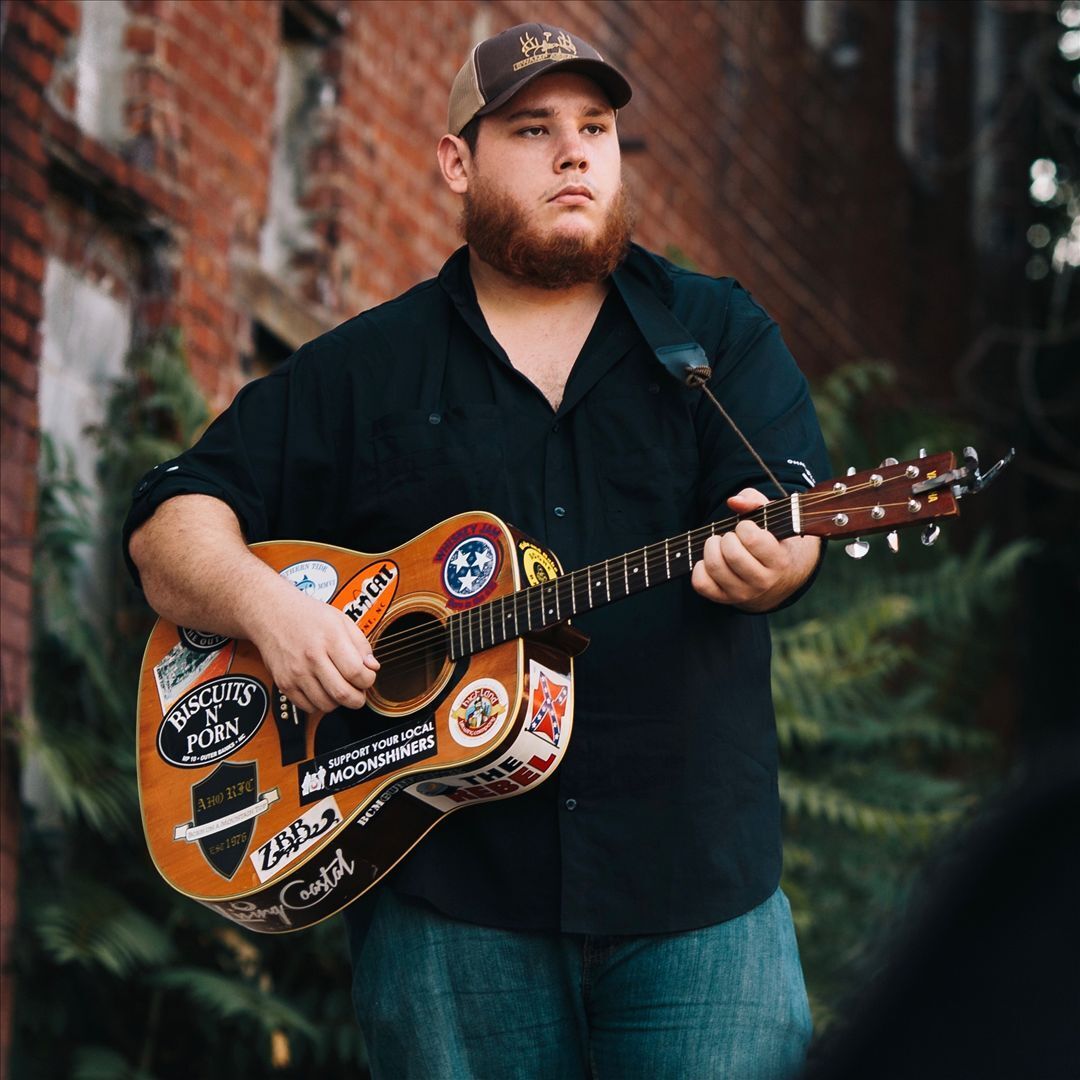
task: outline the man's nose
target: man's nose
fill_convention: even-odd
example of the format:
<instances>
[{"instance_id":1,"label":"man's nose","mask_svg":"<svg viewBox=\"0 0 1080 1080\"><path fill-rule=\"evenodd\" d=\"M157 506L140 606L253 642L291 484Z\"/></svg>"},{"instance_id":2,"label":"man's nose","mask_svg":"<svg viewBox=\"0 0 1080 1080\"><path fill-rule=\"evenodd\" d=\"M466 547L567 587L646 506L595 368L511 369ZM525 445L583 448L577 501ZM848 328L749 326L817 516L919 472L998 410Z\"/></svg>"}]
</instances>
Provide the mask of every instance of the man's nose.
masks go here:
<instances>
[{"instance_id":1,"label":"man's nose","mask_svg":"<svg viewBox=\"0 0 1080 1080\"><path fill-rule=\"evenodd\" d=\"M557 171L564 172L573 170L585 172L588 167L588 158L584 142L578 131L566 137L559 149L557 160Z\"/></svg>"}]
</instances>

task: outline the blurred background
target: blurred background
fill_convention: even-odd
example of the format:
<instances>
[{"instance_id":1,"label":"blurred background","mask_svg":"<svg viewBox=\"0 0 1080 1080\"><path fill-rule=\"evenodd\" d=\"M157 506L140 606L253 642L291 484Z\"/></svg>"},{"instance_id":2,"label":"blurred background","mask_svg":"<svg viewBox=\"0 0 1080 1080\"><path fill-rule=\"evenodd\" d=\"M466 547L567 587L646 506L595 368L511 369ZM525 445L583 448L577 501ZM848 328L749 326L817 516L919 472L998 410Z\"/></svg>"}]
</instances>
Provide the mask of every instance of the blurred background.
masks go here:
<instances>
[{"instance_id":1,"label":"blurred background","mask_svg":"<svg viewBox=\"0 0 1080 1080\"><path fill-rule=\"evenodd\" d=\"M144 851L135 787L133 716L139 657L152 620L119 564L117 535L134 478L193 439L245 381L269 371L308 338L434 274L458 243L456 202L441 182L434 158L452 78L473 42L520 21L544 21L578 32L629 75L636 94L619 119L626 175L639 209L638 241L689 268L738 278L775 317L812 383L836 470L974 444L986 468L1013 445L1019 457L988 494L969 499L932 549L906 534L895 557L879 542L857 563L835 546L818 586L775 622L775 689L783 754L786 870L818 1031L842 1034L866 989L891 978L894 933L990 803L1050 785L1044 761L1074 754L1077 572L1080 204L1080 4L1076 0L691 2L345 2L320 0L1 0L2 196L2 796L0 1064L12 1077L363 1077L365 1053L351 1019L344 934L337 920L286 940L249 936L167 889ZM1056 860L1076 861L1076 831Z\"/></svg>"}]
</instances>

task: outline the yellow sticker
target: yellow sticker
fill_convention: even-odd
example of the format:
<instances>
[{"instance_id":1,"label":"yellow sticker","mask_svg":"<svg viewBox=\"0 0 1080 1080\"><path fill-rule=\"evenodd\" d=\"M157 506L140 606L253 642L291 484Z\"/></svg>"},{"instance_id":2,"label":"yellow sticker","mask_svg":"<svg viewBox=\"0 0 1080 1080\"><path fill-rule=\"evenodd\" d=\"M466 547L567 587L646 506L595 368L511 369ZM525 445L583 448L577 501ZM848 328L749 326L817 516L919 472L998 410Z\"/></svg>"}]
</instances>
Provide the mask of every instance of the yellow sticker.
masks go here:
<instances>
[{"instance_id":1,"label":"yellow sticker","mask_svg":"<svg viewBox=\"0 0 1080 1080\"><path fill-rule=\"evenodd\" d=\"M552 580L558 576L558 569L553 559L545 552L535 545L523 540L519 545L523 568L526 579L530 585L536 585Z\"/></svg>"}]
</instances>

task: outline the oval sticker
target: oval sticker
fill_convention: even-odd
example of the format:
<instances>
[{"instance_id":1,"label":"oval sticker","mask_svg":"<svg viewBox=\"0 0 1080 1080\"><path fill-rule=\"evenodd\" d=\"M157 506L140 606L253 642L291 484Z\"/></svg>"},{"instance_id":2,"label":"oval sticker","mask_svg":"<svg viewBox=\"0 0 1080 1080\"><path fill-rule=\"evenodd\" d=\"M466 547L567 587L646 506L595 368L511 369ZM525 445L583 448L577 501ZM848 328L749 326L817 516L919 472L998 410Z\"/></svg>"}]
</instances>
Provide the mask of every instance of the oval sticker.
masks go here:
<instances>
[{"instance_id":1,"label":"oval sticker","mask_svg":"<svg viewBox=\"0 0 1080 1080\"><path fill-rule=\"evenodd\" d=\"M399 568L393 560L385 559L370 564L361 570L344 585L334 602L334 606L340 606L343 611L365 635L369 635L386 612L397 590L399 581Z\"/></svg>"},{"instance_id":2,"label":"oval sticker","mask_svg":"<svg viewBox=\"0 0 1080 1080\"><path fill-rule=\"evenodd\" d=\"M321 601L329 601L337 590L338 574L332 565L322 560L310 560L296 563L278 572L303 592Z\"/></svg>"},{"instance_id":3,"label":"oval sticker","mask_svg":"<svg viewBox=\"0 0 1080 1080\"><path fill-rule=\"evenodd\" d=\"M226 676L209 680L183 696L165 716L159 729L157 744L160 755L168 763L181 768L196 768L210 764L228 756L251 739L258 731L267 712L268 696L266 688L260 681L244 676Z\"/></svg>"}]
</instances>

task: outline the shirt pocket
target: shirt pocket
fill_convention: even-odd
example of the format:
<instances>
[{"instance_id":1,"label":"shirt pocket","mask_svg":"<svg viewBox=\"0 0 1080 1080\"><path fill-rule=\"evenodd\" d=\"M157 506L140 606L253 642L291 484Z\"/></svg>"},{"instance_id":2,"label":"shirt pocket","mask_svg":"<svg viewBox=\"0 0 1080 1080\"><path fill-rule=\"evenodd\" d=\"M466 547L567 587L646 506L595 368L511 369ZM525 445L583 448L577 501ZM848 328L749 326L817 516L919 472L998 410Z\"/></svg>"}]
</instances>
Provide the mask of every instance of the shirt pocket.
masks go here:
<instances>
[{"instance_id":1,"label":"shirt pocket","mask_svg":"<svg viewBox=\"0 0 1080 1080\"><path fill-rule=\"evenodd\" d=\"M686 446L652 446L630 451L607 463L601 468L601 499L607 524L626 539L626 544L656 542L698 524L699 509L697 504L698 456L695 448Z\"/></svg>"},{"instance_id":2,"label":"shirt pocket","mask_svg":"<svg viewBox=\"0 0 1080 1080\"><path fill-rule=\"evenodd\" d=\"M505 418L503 410L489 404L455 406L446 410L413 410L385 415L374 422L371 431L375 481L382 524L397 535L411 536L457 513L472 510L488 510L503 501L504 461L502 441Z\"/></svg>"}]
</instances>

